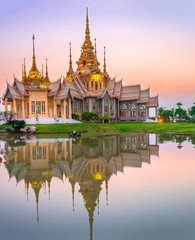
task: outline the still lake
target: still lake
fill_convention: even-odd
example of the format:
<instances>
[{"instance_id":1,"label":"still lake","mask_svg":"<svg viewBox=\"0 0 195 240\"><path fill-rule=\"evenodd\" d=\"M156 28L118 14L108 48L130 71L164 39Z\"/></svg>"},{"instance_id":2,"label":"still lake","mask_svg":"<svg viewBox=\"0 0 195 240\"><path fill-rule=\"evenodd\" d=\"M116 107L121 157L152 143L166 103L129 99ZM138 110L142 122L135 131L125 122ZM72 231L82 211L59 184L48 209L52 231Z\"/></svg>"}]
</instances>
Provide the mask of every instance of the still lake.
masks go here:
<instances>
[{"instance_id":1,"label":"still lake","mask_svg":"<svg viewBox=\"0 0 195 240\"><path fill-rule=\"evenodd\" d=\"M0 155L1 159L0 168L0 240L58 240L62 239L85 240L157 240L195 240L195 137L171 135L141 134L129 134L112 136L74 139L38 139L32 136L10 136L0 141Z\"/></svg>"}]
</instances>

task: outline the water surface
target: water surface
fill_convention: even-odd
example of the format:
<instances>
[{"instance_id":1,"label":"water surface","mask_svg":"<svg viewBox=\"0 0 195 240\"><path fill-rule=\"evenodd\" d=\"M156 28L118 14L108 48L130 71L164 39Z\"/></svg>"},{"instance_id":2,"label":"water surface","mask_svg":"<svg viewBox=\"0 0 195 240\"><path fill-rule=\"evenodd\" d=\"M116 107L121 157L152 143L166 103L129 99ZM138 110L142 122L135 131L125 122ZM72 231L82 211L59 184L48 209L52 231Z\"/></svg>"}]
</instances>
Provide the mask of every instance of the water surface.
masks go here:
<instances>
[{"instance_id":1,"label":"water surface","mask_svg":"<svg viewBox=\"0 0 195 240\"><path fill-rule=\"evenodd\" d=\"M71 140L67 139L38 139L24 136L16 137L11 136L0 141L1 150L0 183L0 240L13 240L73 239L108 240L112 239L155 240L175 240L191 240L195 239L195 138L186 136L143 134L131 134L106 137L83 138Z\"/></svg>"}]
</instances>

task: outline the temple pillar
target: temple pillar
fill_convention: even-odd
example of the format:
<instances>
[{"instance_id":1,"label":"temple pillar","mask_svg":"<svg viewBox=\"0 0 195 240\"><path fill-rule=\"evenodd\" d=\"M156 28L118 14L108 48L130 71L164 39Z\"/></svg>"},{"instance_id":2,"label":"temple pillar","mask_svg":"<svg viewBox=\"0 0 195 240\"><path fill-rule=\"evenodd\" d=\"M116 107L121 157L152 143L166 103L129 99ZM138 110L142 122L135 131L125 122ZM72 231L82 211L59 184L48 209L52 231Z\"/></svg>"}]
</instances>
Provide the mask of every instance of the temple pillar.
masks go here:
<instances>
[{"instance_id":1,"label":"temple pillar","mask_svg":"<svg viewBox=\"0 0 195 240\"><path fill-rule=\"evenodd\" d=\"M57 102L55 96L54 99L54 118L57 118Z\"/></svg>"},{"instance_id":2,"label":"temple pillar","mask_svg":"<svg viewBox=\"0 0 195 240\"><path fill-rule=\"evenodd\" d=\"M69 119L72 119L72 115L71 104L71 98L69 98L68 101L68 105L69 115Z\"/></svg>"},{"instance_id":3,"label":"temple pillar","mask_svg":"<svg viewBox=\"0 0 195 240\"><path fill-rule=\"evenodd\" d=\"M89 98L89 112L92 112L92 105L91 98Z\"/></svg>"},{"instance_id":4,"label":"temple pillar","mask_svg":"<svg viewBox=\"0 0 195 240\"><path fill-rule=\"evenodd\" d=\"M22 119L25 119L25 114L24 109L25 111L24 106L24 98L22 98Z\"/></svg>"},{"instance_id":5,"label":"temple pillar","mask_svg":"<svg viewBox=\"0 0 195 240\"><path fill-rule=\"evenodd\" d=\"M5 101L5 111L8 111L8 101L6 97L4 103Z\"/></svg>"},{"instance_id":6,"label":"temple pillar","mask_svg":"<svg viewBox=\"0 0 195 240\"><path fill-rule=\"evenodd\" d=\"M157 112L157 107L155 107L155 121L158 121Z\"/></svg>"},{"instance_id":7,"label":"temple pillar","mask_svg":"<svg viewBox=\"0 0 195 240\"><path fill-rule=\"evenodd\" d=\"M48 99L46 95L45 104L45 117L48 118L49 117L49 113L48 108L49 110L48 105Z\"/></svg>"},{"instance_id":8,"label":"temple pillar","mask_svg":"<svg viewBox=\"0 0 195 240\"><path fill-rule=\"evenodd\" d=\"M149 108L146 108L146 119L149 119Z\"/></svg>"},{"instance_id":9,"label":"temple pillar","mask_svg":"<svg viewBox=\"0 0 195 240\"><path fill-rule=\"evenodd\" d=\"M63 100L60 101L61 111L61 117L62 119L64 114L63 109Z\"/></svg>"},{"instance_id":10,"label":"temple pillar","mask_svg":"<svg viewBox=\"0 0 195 240\"><path fill-rule=\"evenodd\" d=\"M139 107L137 103L136 106L136 121L139 121Z\"/></svg>"},{"instance_id":11,"label":"temple pillar","mask_svg":"<svg viewBox=\"0 0 195 240\"><path fill-rule=\"evenodd\" d=\"M104 116L104 99L102 99L102 116Z\"/></svg>"},{"instance_id":12,"label":"temple pillar","mask_svg":"<svg viewBox=\"0 0 195 240\"><path fill-rule=\"evenodd\" d=\"M108 111L110 117L110 99L111 101L110 97L109 100L108 105L109 103Z\"/></svg>"},{"instance_id":13,"label":"temple pillar","mask_svg":"<svg viewBox=\"0 0 195 240\"><path fill-rule=\"evenodd\" d=\"M16 115L17 110L16 109L16 99L13 99L13 110Z\"/></svg>"},{"instance_id":14,"label":"temple pillar","mask_svg":"<svg viewBox=\"0 0 195 240\"><path fill-rule=\"evenodd\" d=\"M116 117L116 100L114 98L112 109L113 107L113 116L115 120Z\"/></svg>"},{"instance_id":15,"label":"temple pillar","mask_svg":"<svg viewBox=\"0 0 195 240\"><path fill-rule=\"evenodd\" d=\"M13 102L10 102L10 109L12 113L13 111Z\"/></svg>"},{"instance_id":16,"label":"temple pillar","mask_svg":"<svg viewBox=\"0 0 195 240\"><path fill-rule=\"evenodd\" d=\"M66 119L66 99L64 99L63 102L64 103L63 106L64 109L63 114L63 118Z\"/></svg>"}]
</instances>

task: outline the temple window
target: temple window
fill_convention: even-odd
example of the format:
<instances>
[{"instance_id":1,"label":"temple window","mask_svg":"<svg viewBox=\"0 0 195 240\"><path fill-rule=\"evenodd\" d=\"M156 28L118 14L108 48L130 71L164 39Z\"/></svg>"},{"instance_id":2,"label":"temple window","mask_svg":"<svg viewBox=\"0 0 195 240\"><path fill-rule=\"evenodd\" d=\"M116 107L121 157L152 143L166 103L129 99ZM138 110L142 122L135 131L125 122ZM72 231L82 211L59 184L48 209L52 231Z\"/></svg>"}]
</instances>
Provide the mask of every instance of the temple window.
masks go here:
<instances>
[{"instance_id":1,"label":"temple window","mask_svg":"<svg viewBox=\"0 0 195 240\"><path fill-rule=\"evenodd\" d=\"M110 100L110 116L114 116L114 111L115 99L111 99L113 100Z\"/></svg>"},{"instance_id":2,"label":"temple window","mask_svg":"<svg viewBox=\"0 0 195 240\"><path fill-rule=\"evenodd\" d=\"M102 87L102 83L100 81L100 90Z\"/></svg>"},{"instance_id":3,"label":"temple window","mask_svg":"<svg viewBox=\"0 0 195 240\"><path fill-rule=\"evenodd\" d=\"M32 114L35 114L35 101L32 101L32 106L31 104L32 110Z\"/></svg>"},{"instance_id":4,"label":"temple window","mask_svg":"<svg viewBox=\"0 0 195 240\"><path fill-rule=\"evenodd\" d=\"M143 118L147 117L146 116L146 105L144 104L140 104L139 107L139 116Z\"/></svg>"},{"instance_id":5,"label":"temple window","mask_svg":"<svg viewBox=\"0 0 195 240\"><path fill-rule=\"evenodd\" d=\"M136 117L136 111L137 107L135 103L131 103L130 106L130 117Z\"/></svg>"},{"instance_id":6,"label":"temple window","mask_svg":"<svg viewBox=\"0 0 195 240\"><path fill-rule=\"evenodd\" d=\"M95 90L98 90L98 82L95 82Z\"/></svg>"},{"instance_id":7,"label":"temple window","mask_svg":"<svg viewBox=\"0 0 195 240\"><path fill-rule=\"evenodd\" d=\"M42 114L45 114L45 101L42 101Z\"/></svg>"},{"instance_id":8,"label":"temple window","mask_svg":"<svg viewBox=\"0 0 195 240\"><path fill-rule=\"evenodd\" d=\"M121 102L120 105L120 116L122 117L126 117L127 116L128 104L127 102Z\"/></svg>"},{"instance_id":9,"label":"temple window","mask_svg":"<svg viewBox=\"0 0 195 240\"><path fill-rule=\"evenodd\" d=\"M107 95L104 99L104 113L108 113L109 111L109 98Z\"/></svg>"},{"instance_id":10,"label":"temple window","mask_svg":"<svg viewBox=\"0 0 195 240\"><path fill-rule=\"evenodd\" d=\"M93 89L94 82L92 80L91 83L91 88Z\"/></svg>"},{"instance_id":11,"label":"temple window","mask_svg":"<svg viewBox=\"0 0 195 240\"><path fill-rule=\"evenodd\" d=\"M42 102L38 101L36 103L36 114L41 114L41 103Z\"/></svg>"}]
</instances>

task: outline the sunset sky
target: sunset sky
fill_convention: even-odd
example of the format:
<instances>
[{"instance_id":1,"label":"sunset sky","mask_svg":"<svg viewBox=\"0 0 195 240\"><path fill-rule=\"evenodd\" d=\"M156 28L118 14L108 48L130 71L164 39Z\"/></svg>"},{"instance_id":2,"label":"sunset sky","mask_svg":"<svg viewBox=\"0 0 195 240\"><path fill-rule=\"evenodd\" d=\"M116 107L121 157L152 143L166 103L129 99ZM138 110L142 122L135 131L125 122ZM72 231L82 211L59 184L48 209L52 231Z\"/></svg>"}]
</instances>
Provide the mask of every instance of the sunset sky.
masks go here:
<instances>
[{"instance_id":1,"label":"sunset sky","mask_svg":"<svg viewBox=\"0 0 195 240\"><path fill-rule=\"evenodd\" d=\"M91 38L92 42L97 38L97 55L102 67L103 63L103 47L106 46L107 60L107 69L110 76L115 77L119 80L123 79L123 85L141 84L143 89L151 87L151 95L155 95L159 94L160 105L168 108L174 107L178 101L182 102L186 108L192 105L195 99L195 0L139 0L135 1L131 0L109 0L105 1L101 0L97 1L93 0L54 0L1 0L0 15L0 84L0 95L2 95L6 87L6 79L10 84L13 80L13 74L21 80L22 64L26 57L27 73L30 69L32 60L32 35L35 34L36 59L38 68L41 69L42 62L45 67L45 59L48 58L49 76L51 81L57 80L62 75L66 75L68 67L69 53L69 42L72 42L72 54L74 71L76 68L76 62L79 58L81 46L84 40L86 7L89 7L89 15Z\"/></svg>"}]
</instances>

